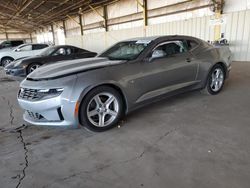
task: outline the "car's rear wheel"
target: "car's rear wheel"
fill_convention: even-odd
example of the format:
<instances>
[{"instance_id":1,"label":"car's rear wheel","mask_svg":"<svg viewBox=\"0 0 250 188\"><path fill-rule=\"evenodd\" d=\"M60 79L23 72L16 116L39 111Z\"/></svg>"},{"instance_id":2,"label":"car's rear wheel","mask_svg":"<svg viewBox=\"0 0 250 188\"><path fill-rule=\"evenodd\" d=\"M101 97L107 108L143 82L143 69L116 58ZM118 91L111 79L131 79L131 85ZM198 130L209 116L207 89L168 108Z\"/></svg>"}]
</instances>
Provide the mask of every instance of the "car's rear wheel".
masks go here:
<instances>
[{"instance_id":1,"label":"car's rear wheel","mask_svg":"<svg viewBox=\"0 0 250 188\"><path fill-rule=\"evenodd\" d=\"M27 71L28 75L29 74L41 66L41 64L37 63L32 63L32 64L28 66Z\"/></svg>"},{"instance_id":2,"label":"car's rear wheel","mask_svg":"<svg viewBox=\"0 0 250 188\"><path fill-rule=\"evenodd\" d=\"M214 95L218 94L222 89L224 85L225 77L225 72L223 67L219 64L218 64L213 67L208 76L208 77L207 81L206 86L204 89L205 93L209 94Z\"/></svg>"},{"instance_id":3,"label":"car's rear wheel","mask_svg":"<svg viewBox=\"0 0 250 188\"><path fill-rule=\"evenodd\" d=\"M95 88L89 92L83 100L81 105L80 108L80 112L79 116L81 123L89 129L93 131L100 132L105 131L112 128L117 125L118 122L122 116L124 111L122 97L118 91L111 87L105 86L102 86Z\"/></svg>"},{"instance_id":4,"label":"car's rear wheel","mask_svg":"<svg viewBox=\"0 0 250 188\"><path fill-rule=\"evenodd\" d=\"M6 57L2 59L1 63L4 68L6 66L13 61L15 59L8 57Z\"/></svg>"}]
</instances>

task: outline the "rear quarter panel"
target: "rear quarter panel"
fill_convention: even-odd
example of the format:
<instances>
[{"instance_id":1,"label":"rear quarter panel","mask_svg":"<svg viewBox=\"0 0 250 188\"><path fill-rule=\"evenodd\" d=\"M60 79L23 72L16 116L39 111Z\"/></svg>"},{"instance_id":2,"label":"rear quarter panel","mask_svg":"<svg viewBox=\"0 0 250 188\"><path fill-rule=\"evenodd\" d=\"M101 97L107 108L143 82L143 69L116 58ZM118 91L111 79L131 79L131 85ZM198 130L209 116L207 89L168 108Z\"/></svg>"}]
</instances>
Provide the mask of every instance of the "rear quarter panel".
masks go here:
<instances>
[{"instance_id":1,"label":"rear quarter panel","mask_svg":"<svg viewBox=\"0 0 250 188\"><path fill-rule=\"evenodd\" d=\"M226 68L231 66L231 53L228 47L226 46L220 46L204 45L196 51L196 56L200 59L199 68L197 79L201 81L201 85L200 86L201 88L205 87L208 75L214 65L218 63L223 63L223 64Z\"/></svg>"}]
</instances>

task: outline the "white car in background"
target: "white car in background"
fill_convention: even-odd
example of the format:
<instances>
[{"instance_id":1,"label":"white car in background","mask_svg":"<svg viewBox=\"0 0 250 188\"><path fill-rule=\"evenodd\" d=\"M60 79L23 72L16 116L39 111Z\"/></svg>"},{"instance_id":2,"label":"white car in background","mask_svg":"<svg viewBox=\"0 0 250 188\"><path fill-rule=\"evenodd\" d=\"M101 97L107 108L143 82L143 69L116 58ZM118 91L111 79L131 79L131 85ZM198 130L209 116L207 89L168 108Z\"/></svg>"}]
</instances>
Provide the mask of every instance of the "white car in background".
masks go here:
<instances>
[{"instance_id":1,"label":"white car in background","mask_svg":"<svg viewBox=\"0 0 250 188\"><path fill-rule=\"evenodd\" d=\"M14 60L21 58L38 55L39 54L46 48L50 45L47 44L23 44L11 50L6 50L0 51L0 65L5 66Z\"/></svg>"},{"instance_id":2,"label":"white car in background","mask_svg":"<svg viewBox=\"0 0 250 188\"><path fill-rule=\"evenodd\" d=\"M16 47L25 43L24 42L23 40L22 40L8 40L0 42L0 50L8 48L10 48L8 49Z\"/></svg>"}]
</instances>

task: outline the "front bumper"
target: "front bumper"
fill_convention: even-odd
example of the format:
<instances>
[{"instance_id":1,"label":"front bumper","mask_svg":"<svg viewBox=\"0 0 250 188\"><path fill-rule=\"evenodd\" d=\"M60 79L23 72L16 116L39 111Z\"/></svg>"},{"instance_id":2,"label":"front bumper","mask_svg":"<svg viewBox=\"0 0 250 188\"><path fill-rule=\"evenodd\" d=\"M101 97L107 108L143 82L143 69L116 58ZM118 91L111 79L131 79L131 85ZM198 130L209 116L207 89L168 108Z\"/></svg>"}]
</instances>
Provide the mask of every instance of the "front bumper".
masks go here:
<instances>
[{"instance_id":1,"label":"front bumper","mask_svg":"<svg viewBox=\"0 0 250 188\"><path fill-rule=\"evenodd\" d=\"M7 75L16 76L22 77L26 77L26 72L25 68L20 68L6 69L7 68L4 69Z\"/></svg>"},{"instance_id":2,"label":"front bumper","mask_svg":"<svg viewBox=\"0 0 250 188\"><path fill-rule=\"evenodd\" d=\"M71 127L78 127L79 123L78 117L78 113L76 113L76 107L78 107L78 100L80 95L79 91L75 90L75 84L77 80L77 75L73 75L65 77L59 79L38 81L31 81L26 79L20 83L20 90L17 97L20 107L24 109L25 111L23 118L27 122L34 125L48 126ZM46 95L40 95L38 91L39 90L54 89L62 87L63 91L57 95L50 94Z\"/></svg>"},{"instance_id":3,"label":"front bumper","mask_svg":"<svg viewBox=\"0 0 250 188\"><path fill-rule=\"evenodd\" d=\"M76 103L71 101L65 100L60 96L52 98L38 101L29 101L17 98L20 105L25 111L24 115L23 116L24 120L30 124L41 126L51 126L68 127L72 127L76 128L78 125L78 119L74 114Z\"/></svg>"}]
</instances>

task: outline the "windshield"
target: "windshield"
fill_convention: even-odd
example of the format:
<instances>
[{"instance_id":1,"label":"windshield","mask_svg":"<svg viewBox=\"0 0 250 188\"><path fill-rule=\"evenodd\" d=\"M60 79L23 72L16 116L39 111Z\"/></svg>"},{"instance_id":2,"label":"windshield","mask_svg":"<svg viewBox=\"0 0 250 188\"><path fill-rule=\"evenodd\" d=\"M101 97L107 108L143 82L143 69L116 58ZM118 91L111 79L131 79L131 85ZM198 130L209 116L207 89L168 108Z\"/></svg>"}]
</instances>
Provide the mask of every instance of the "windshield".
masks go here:
<instances>
[{"instance_id":1,"label":"windshield","mask_svg":"<svg viewBox=\"0 0 250 188\"><path fill-rule=\"evenodd\" d=\"M0 42L0 48L11 47L11 43L8 41L4 41Z\"/></svg>"},{"instance_id":2,"label":"windshield","mask_svg":"<svg viewBox=\"0 0 250 188\"><path fill-rule=\"evenodd\" d=\"M139 41L130 41L122 42L118 43L112 47L102 54L101 53L100 57L106 57L111 60L133 60L137 58L140 54L148 45L151 41L137 40Z\"/></svg>"},{"instance_id":3,"label":"windshield","mask_svg":"<svg viewBox=\"0 0 250 188\"><path fill-rule=\"evenodd\" d=\"M39 54L42 56L50 56L56 49L56 47L47 47L49 48L45 48L47 49L45 50L41 53Z\"/></svg>"}]
</instances>

